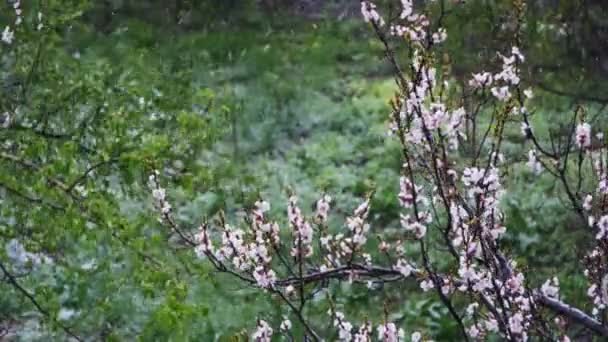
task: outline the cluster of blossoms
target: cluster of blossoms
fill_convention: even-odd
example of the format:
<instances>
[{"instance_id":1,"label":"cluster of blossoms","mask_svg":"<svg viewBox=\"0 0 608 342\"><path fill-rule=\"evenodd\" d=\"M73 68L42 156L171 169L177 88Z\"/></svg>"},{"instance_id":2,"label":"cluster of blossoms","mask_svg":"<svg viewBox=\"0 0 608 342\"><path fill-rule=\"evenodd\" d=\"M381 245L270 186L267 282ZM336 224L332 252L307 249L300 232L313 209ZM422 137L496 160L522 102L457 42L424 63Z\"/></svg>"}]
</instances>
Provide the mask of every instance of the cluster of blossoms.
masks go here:
<instances>
[{"instance_id":1,"label":"cluster of blossoms","mask_svg":"<svg viewBox=\"0 0 608 342\"><path fill-rule=\"evenodd\" d=\"M53 263L52 259L45 255L44 254L28 252L20 241L16 239L12 239L7 242L5 249L6 255L10 258L12 262L17 271L21 271L30 266L34 267L43 264L51 264Z\"/></svg>"},{"instance_id":2,"label":"cluster of blossoms","mask_svg":"<svg viewBox=\"0 0 608 342\"><path fill-rule=\"evenodd\" d=\"M288 209L287 208L289 223L293 230L293 246L291 252L292 256L300 258L312 256L313 252L312 241L313 243L313 231L312 227L308 221L306 221L302 214L300 209L297 204L298 198L294 195L289 198Z\"/></svg>"},{"instance_id":3,"label":"cluster of blossoms","mask_svg":"<svg viewBox=\"0 0 608 342\"><path fill-rule=\"evenodd\" d=\"M352 341L352 334L353 326L350 322L346 321L343 312L334 312L334 320L333 325L338 331L338 337L340 341ZM331 312L328 313L331 314Z\"/></svg>"},{"instance_id":4,"label":"cluster of blossoms","mask_svg":"<svg viewBox=\"0 0 608 342\"><path fill-rule=\"evenodd\" d=\"M405 335L403 329L398 329L394 323L390 322L385 324L380 325L377 329L378 335L378 339L382 341L389 342L398 342L403 340Z\"/></svg>"},{"instance_id":5,"label":"cluster of blossoms","mask_svg":"<svg viewBox=\"0 0 608 342\"><path fill-rule=\"evenodd\" d=\"M583 122L578 125L576 129L576 136L575 140L578 147L583 148L588 148L591 144L591 126L587 123Z\"/></svg>"},{"instance_id":6,"label":"cluster of blossoms","mask_svg":"<svg viewBox=\"0 0 608 342\"><path fill-rule=\"evenodd\" d=\"M429 203L428 198L421 193L421 188L411 183L411 180L404 176L400 177L400 190L398 197L401 206L406 209L411 209L416 205L416 210L413 216L408 214L407 215L401 214L401 225L405 231L413 232L415 237L418 239L422 239L426 234L428 224L432 223L432 216L429 210L421 210L423 207L428 208Z\"/></svg>"},{"instance_id":7,"label":"cluster of blossoms","mask_svg":"<svg viewBox=\"0 0 608 342\"><path fill-rule=\"evenodd\" d=\"M587 290L587 295L593 303L593 315L597 316L608 307L608 271L607 263L608 257L604 249L596 247L585 258L587 268L585 270L585 275L588 280L589 286Z\"/></svg>"},{"instance_id":8,"label":"cluster of blossoms","mask_svg":"<svg viewBox=\"0 0 608 342\"><path fill-rule=\"evenodd\" d=\"M608 307L608 209L605 204L608 197L608 165L606 161L606 147L595 150L591 149L592 139L592 131L589 123L582 122L577 125L574 139L582 154L581 156L588 155L592 161L593 169L598 179L598 183L595 194L587 194L584 198L581 205L588 222L589 227L593 230L595 239L595 247L585 256L585 269L584 273L588 280L587 295L593 303L593 315L599 317ZM603 143L603 135L598 133L596 137L598 141Z\"/></svg>"},{"instance_id":9,"label":"cluster of blossoms","mask_svg":"<svg viewBox=\"0 0 608 342\"><path fill-rule=\"evenodd\" d=\"M273 330L267 322L263 320L259 320L256 329L252 335L252 340L256 342L271 342L273 333Z\"/></svg>"},{"instance_id":10,"label":"cluster of blossoms","mask_svg":"<svg viewBox=\"0 0 608 342\"><path fill-rule=\"evenodd\" d=\"M559 281L557 277L553 277L553 278L546 281L541 287L541 293L546 296L552 298L558 298L559 296Z\"/></svg>"},{"instance_id":11,"label":"cluster of blossoms","mask_svg":"<svg viewBox=\"0 0 608 342\"><path fill-rule=\"evenodd\" d=\"M500 101L506 101L510 99L512 95L511 90L511 86L518 86L520 82L518 64L523 63L525 59L518 47L514 46L513 45L510 56L499 55L502 61L502 68L500 72L493 74L486 72L475 73L469 83L470 86L474 89L486 88L491 87L490 90L491 94ZM532 97L530 90L526 90L526 97Z\"/></svg>"},{"instance_id":12,"label":"cluster of blossoms","mask_svg":"<svg viewBox=\"0 0 608 342\"><path fill-rule=\"evenodd\" d=\"M590 158L593 170L598 180L595 194L589 193L582 198L581 209L595 237L595 245L585 257L585 269L584 273L588 280L587 295L593 304L592 314L598 318L608 307L608 209L605 204L608 197L608 165L606 161L606 150L603 134L599 133L595 135L600 148L592 148L593 137L591 124L582 120L576 127L573 141L580 150L580 164L586 156Z\"/></svg>"},{"instance_id":13,"label":"cluster of blossoms","mask_svg":"<svg viewBox=\"0 0 608 342\"><path fill-rule=\"evenodd\" d=\"M333 268L339 267L346 263L351 262L356 255L356 252L360 251L367 241L370 226L366 221L369 211L369 199L366 200L355 209L352 216L346 218L346 223L347 233L339 233L334 235L325 233L320 237L320 241L322 249L325 253L323 255L324 262L319 269L324 272ZM366 264L370 261L370 257L366 254L361 254Z\"/></svg>"},{"instance_id":14,"label":"cluster of blossoms","mask_svg":"<svg viewBox=\"0 0 608 342\"><path fill-rule=\"evenodd\" d=\"M2 33L2 41L7 44L11 45L15 37L15 35L14 31L8 24L4 29ZM16 19L14 25L17 26L21 25L23 21L22 17L22 13L21 4L20 0L16 0L18 1L13 2L13 7Z\"/></svg>"},{"instance_id":15,"label":"cluster of blossoms","mask_svg":"<svg viewBox=\"0 0 608 342\"><path fill-rule=\"evenodd\" d=\"M365 21L374 23L379 26L383 26L384 25L384 21L383 19L379 14L376 9L376 5L373 3L369 1L362 1L361 4L361 12Z\"/></svg>"},{"instance_id":16,"label":"cluster of blossoms","mask_svg":"<svg viewBox=\"0 0 608 342\"><path fill-rule=\"evenodd\" d=\"M352 341L357 342L368 342L372 341L372 337L373 331L372 324L368 321L362 324L359 328L355 330L352 324L346 320L343 313L338 311L334 313L334 319L333 323L338 332L338 339L344 342L348 342ZM394 323L390 322L378 325L376 329L377 331L377 336L379 341L392 342L404 341L404 332L402 329L398 329Z\"/></svg>"},{"instance_id":17,"label":"cluster of blossoms","mask_svg":"<svg viewBox=\"0 0 608 342\"><path fill-rule=\"evenodd\" d=\"M156 169L153 174L149 176L148 181L148 186L152 191L152 195L155 201L154 206L160 211L163 216L170 213L172 208L166 197L166 191L160 184L159 179L160 173Z\"/></svg>"},{"instance_id":18,"label":"cluster of blossoms","mask_svg":"<svg viewBox=\"0 0 608 342\"><path fill-rule=\"evenodd\" d=\"M319 223L324 224L327 222L328 217L330 208L330 204L332 200L330 196L328 195L324 195L317 201L316 206L316 218Z\"/></svg>"},{"instance_id":19,"label":"cluster of blossoms","mask_svg":"<svg viewBox=\"0 0 608 342\"><path fill-rule=\"evenodd\" d=\"M350 322L345 319L345 315L341 311L333 312L333 324L337 331L339 341L348 342L371 342L373 339L373 326L369 321L365 321L362 325L356 328ZM385 342L396 342L405 341L405 331L392 322L379 323L376 329L377 340ZM422 334L416 331L411 334L410 340L413 342L419 342L423 341ZM328 314L332 314L331 309Z\"/></svg>"},{"instance_id":20,"label":"cluster of blossoms","mask_svg":"<svg viewBox=\"0 0 608 342\"><path fill-rule=\"evenodd\" d=\"M397 99L395 106L399 108L399 116L392 118L391 126L394 132L399 129L398 121L402 123L409 123L404 133L404 137L407 142L421 147L428 152L433 146L433 136L440 137L441 140L445 140L448 148L453 151L458 147L460 139L465 138L461 131L465 113L464 109L460 107L450 111L435 95L442 92L440 88L444 84L438 85L437 80L437 71L428 62L419 51L415 49L412 66L417 78L407 81L408 94L402 99Z\"/></svg>"},{"instance_id":21,"label":"cluster of blossoms","mask_svg":"<svg viewBox=\"0 0 608 342\"><path fill-rule=\"evenodd\" d=\"M15 30L23 24L23 10L21 6L21 0L13 0L11 5L15 15L14 27L11 27L11 25L6 25L2 33L1 41L10 46L12 44L15 38ZM39 31L44 28L43 19L43 14L39 11L36 16L37 23L36 26L36 30Z\"/></svg>"},{"instance_id":22,"label":"cluster of blossoms","mask_svg":"<svg viewBox=\"0 0 608 342\"><path fill-rule=\"evenodd\" d=\"M270 253L272 246L280 242L279 229L277 222L267 222L263 214L270 209L270 205L266 202L261 200L255 203L255 208L252 214L252 220L251 229L253 232L252 241L248 242L245 241L245 232L239 229L234 229L225 223L223 229L221 246L215 256L220 262L228 260L232 262L233 267L241 271L250 271L258 286L265 288L272 288L276 279L276 273L271 267L272 257ZM205 241L209 241L207 230L205 227L199 234L199 241L205 246ZM213 247L202 247L210 252Z\"/></svg>"},{"instance_id":23,"label":"cluster of blossoms","mask_svg":"<svg viewBox=\"0 0 608 342\"><path fill-rule=\"evenodd\" d=\"M400 22L391 24L390 29L390 33L395 36L404 37L413 42L423 43L428 37L427 31L430 25L430 22L426 16L422 14L415 13L413 9L413 0L401 0L401 11L399 16ZM443 42L447 39L447 32L445 28L440 27L431 36L431 40L433 44L439 44Z\"/></svg>"}]
</instances>

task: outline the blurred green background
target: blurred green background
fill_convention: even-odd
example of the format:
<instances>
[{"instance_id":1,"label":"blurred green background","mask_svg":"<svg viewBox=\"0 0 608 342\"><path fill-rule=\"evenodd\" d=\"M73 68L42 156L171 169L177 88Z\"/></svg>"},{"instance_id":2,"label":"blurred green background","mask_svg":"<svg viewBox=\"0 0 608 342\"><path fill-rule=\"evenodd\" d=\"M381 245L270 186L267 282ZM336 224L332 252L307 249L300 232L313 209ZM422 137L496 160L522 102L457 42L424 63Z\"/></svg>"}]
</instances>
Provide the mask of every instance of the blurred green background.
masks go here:
<instances>
[{"instance_id":1,"label":"blurred green background","mask_svg":"<svg viewBox=\"0 0 608 342\"><path fill-rule=\"evenodd\" d=\"M43 13L44 30L18 30L14 48L2 47L2 112L12 112L13 124L0 132L3 149L44 166L41 170L25 172L9 160L0 160L0 241L4 247L16 238L30 251L49 255L61 262L33 268L20 279L49 311L50 324L4 278L0 278L0 339L33 340L63 339L53 319L94 340L230 340L252 329L258 316L277 325L288 312L278 301L216 273L189 252L172 253L162 228L151 214L145 179L151 168L163 167L174 172L165 180L180 223L191 228L223 209L234 220L260 196L272 203L272 217L283 217L288 188L296 191L307 211L324 191L333 196L335 226L373 188L372 229L390 233L398 229L399 206L396 200L400 162L399 145L387 135L388 101L395 90L390 68L382 59L382 47L359 17L359 1L284 0L160 1L23 1L28 23L35 23L37 10ZM541 137L551 130L563 132L575 105L584 105L596 130L606 129L608 58L608 5L603 0L540 1L528 2L522 49L527 56L523 82L535 88L533 127ZM528 149L517 127L509 134L504 151L510 156L521 156L522 163L510 166L504 205L508 229L504 244L525 269L535 269L528 275L531 285L539 285L552 274L558 274L565 299L589 309L580 263L589 236L568 210L558 184L548 175L535 176L524 166ZM510 46L504 32L511 1L446 1L452 10L443 22L449 34L442 57L450 62L451 81L462 85ZM457 329L439 302L422 295L416 284L395 284L374 290L342 283L334 288L340 295L338 304L353 321L379 316L387 300L394 319L408 331L422 329L439 340L453 340ZM53 176L70 183L92 162L116 160L80 185L87 198L87 210L68 199L47 183ZM328 305L319 299L307 313L325 336L333 336L325 313ZM0 15L3 23L10 23L12 2L7 1ZM397 10L387 1L377 1L384 14ZM141 258L140 250L163 262L160 266ZM8 248L2 248L0 259L13 264ZM43 203L47 200L67 208L59 211ZM431 15L437 11L439 1L428 4ZM35 205L22 194L42 199ZM90 224L90 215L105 223Z\"/></svg>"}]
</instances>

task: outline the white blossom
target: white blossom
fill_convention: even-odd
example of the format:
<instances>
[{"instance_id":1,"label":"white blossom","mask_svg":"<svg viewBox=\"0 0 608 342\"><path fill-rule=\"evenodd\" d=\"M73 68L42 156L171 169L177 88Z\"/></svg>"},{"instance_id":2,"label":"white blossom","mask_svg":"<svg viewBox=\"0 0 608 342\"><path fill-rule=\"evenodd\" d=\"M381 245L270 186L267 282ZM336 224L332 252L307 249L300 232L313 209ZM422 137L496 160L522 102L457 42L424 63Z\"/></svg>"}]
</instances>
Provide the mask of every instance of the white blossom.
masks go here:
<instances>
[{"instance_id":1,"label":"white blossom","mask_svg":"<svg viewBox=\"0 0 608 342\"><path fill-rule=\"evenodd\" d=\"M378 25L378 26L382 26L384 25L384 21L377 11L376 9L376 5L373 3L369 1L362 1L361 4L361 12L365 21L368 22L372 22Z\"/></svg>"},{"instance_id":2,"label":"white blossom","mask_svg":"<svg viewBox=\"0 0 608 342\"><path fill-rule=\"evenodd\" d=\"M533 149L528 152L528 161L526 164L535 175L539 175L542 171L542 165L538 159L536 154L536 150Z\"/></svg>"},{"instance_id":3,"label":"white blossom","mask_svg":"<svg viewBox=\"0 0 608 342\"><path fill-rule=\"evenodd\" d=\"M591 144L591 126L587 123L582 123L576 126L576 144L581 148L586 148L590 146Z\"/></svg>"},{"instance_id":4,"label":"white blossom","mask_svg":"<svg viewBox=\"0 0 608 342\"><path fill-rule=\"evenodd\" d=\"M2 41L7 44L11 45L14 39L14 33L9 26L6 26L3 32L2 33Z\"/></svg>"},{"instance_id":5,"label":"white blossom","mask_svg":"<svg viewBox=\"0 0 608 342\"><path fill-rule=\"evenodd\" d=\"M255 331L251 336L254 342L271 342L271 339L273 334L273 330L266 321L262 320L259 320Z\"/></svg>"},{"instance_id":6,"label":"white blossom","mask_svg":"<svg viewBox=\"0 0 608 342\"><path fill-rule=\"evenodd\" d=\"M546 281L541 287L541 293L546 296L549 297L553 298L557 298L559 294L559 280L555 277L553 277L553 278Z\"/></svg>"},{"instance_id":7,"label":"white blossom","mask_svg":"<svg viewBox=\"0 0 608 342\"><path fill-rule=\"evenodd\" d=\"M377 326L378 338L379 340L385 342L398 342L404 338L404 332L402 329L398 329L394 323L388 323Z\"/></svg>"},{"instance_id":8,"label":"white blossom","mask_svg":"<svg viewBox=\"0 0 608 342\"><path fill-rule=\"evenodd\" d=\"M284 332L290 331L292 327L292 324L290 320L286 317L284 317L284 318L280 325L280 330Z\"/></svg>"}]
</instances>

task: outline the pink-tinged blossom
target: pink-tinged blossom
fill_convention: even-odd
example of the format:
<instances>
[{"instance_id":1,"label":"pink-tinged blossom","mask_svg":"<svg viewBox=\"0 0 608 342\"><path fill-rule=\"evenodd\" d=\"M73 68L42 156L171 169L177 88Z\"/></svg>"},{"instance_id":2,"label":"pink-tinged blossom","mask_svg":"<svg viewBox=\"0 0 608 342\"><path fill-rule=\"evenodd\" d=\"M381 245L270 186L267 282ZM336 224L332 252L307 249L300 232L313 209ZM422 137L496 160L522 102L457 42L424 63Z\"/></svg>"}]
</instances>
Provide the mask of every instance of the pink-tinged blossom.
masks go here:
<instances>
[{"instance_id":1,"label":"pink-tinged blossom","mask_svg":"<svg viewBox=\"0 0 608 342\"><path fill-rule=\"evenodd\" d=\"M252 223L252 227L255 233L255 239L258 244L272 243L276 245L280 242L279 227L276 222L268 222L265 215L270 209L270 204L264 200L257 200L251 213Z\"/></svg>"},{"instance_id":2,"label":"pink-tinged blossom","mask_svg":"<svg viewBox=\"0 0 608 342\"><path fill-rule=\"evenodd\" d=\"M493 81L493 77L491 73L487 72L483 72L479 73L473 74L473 78L469 80L469 86L476 89L479 88L489 86L491 85Z\"/></svg>"},{"instance_id":3,"label":"pink-tinged blossom","mask_svg":"<svg viewBox=\"0 0 608 342\"><path fill-rule=\"evenodd\" d=\"M423 238L426 234L427 229L426 226L410 217L409 215L405 215L401 214L401 221L400 219L401 224L404 229L404 230L413 232L417 239L419 239ZM431 217L430 215L426 216L430 219Z\"/></svg>"},{"instance_id":4,"label":"pink-tinged blossom","mask_svg":"<svg viewBox=\"0 0 608 342\"><path fill-rule=\"evenodd\" d=\"M522 273L518 273L518 274L512 276L505 282L505 286L508 291L513 294L520 294L524 293L525 290L524 285L524 277Z\"/></svg>"},{"instance_id":5,"label":"pink-tinged blossom","mask_svg":"<svg viewBox=\"0 0 608 342\"><path fill-rule=\"evenodd\" d=\"M389 251L391 247L391 245L387 242L383 240L384 241L381 241L378 247L379 251L385 253Z\"/></svg>"},{"instance_id":6,"label":"pink-tinged blossom","mask_svg":"<svg viewBox=\"0 0 608 342\"><path fill-rule=\"evenodd\" d=\"M400 191L398 195L399 201L402 207L409 208L413 207L414 203L414 198L417 203L426 201L425 197L421 195L421 188L412 184L409 178L402 176L400 179Z\"/></svg>"},{"instance_id":7,"label":"pink-tinged blossom","mask_svg":"<svg viewBox=\"0 0 608 342\"><path fill-rule=\"evenodd\" d=\"M403 275L405 277L407 277L411 275L414 270L414 269L406 260L402 259L398 259L396 264L392 268L397 271Z\"/></svg>"},{"instance_id":8,"label":"pink-tinged blossom","mask_svg":"<svg viewBox=\"0 0 608 342\"><path fill-rule=\"evenodd\" d=\"M267 322L263 320L258 320L258 323L256 329L252 335L251 336L254 342L271 342L271 339L273 334L273 330Z\"/></svg>"},{"instance_id":9,"label":"pink-tinged blossom","mask_svg":"<svg viewBox=\"0 0 608 342\"><path fill-rule=\"evenodd\" d=\"M343 312L335 312L334 317L334 325L338 330L338 340L346 342L350 342L352 338L352 331L353 327L351 323L345 320Z\"/></svg>"},{"instance_id":10,"label":"pink-tinged blossom","mask_svg":"<svg viewBox=\"0 0 608 342\"><path fill-rule=\"evenodd\" d=\"M371 22L377 24L378 26L382 26L384 25L384 21L377 11L376 9L376 5L373 3L369 1L362 1L361 4L361 12L366 23L367 22Z\"/></svg>"},{"instance_id":11,"label":"pink-tinged blossom","mask_svg":"<svg viewBox=\"0 0 608 342\"><path fill-rule=\"evenodd\" d=\"M326 223L329 214L330 206L332 199L329 195L324 195L317 201L316 206L316 216L317 220L321 223Z\"/></svg>"},{"instance_id":12,"label":"pink-tinged blossom","mask_svg":"<svg viewBox=\"0 0 608 342\"><path fill-rule=\"evenodd\" d=\"M413 12L413 7L412 0L401 0L402 8L402 12L401 10L400 17L401 19L405 19L411 16Z\"/></svg>"},{"instance_id":13,"label":"pink-tinged blossom","mask_svg":"<svg viewBox=\"0 0 608 342\"><path fill-rule=\"evenodd\" d=\"M210 239L208 232L208 228L206 224L202 224L199 228L198 232L195 236L195 241L197 245L195 248L195 252L199 258L203 258L209 253L213 254L214 252L213 246Z\"/></svg>"},{"instance_id":14,"label":"pink-tinged blossom","mask_svg":"<svg viewBox=\"0 0 608 342\"><path fill-rule=\"evenodd\" d=\"M504 86L500 87L492 87L491 90L492 95L498 99L499 100L504 102L504 101L508 100L511 96L511 94L508 86Z\"/></svg>"},{"instance_id":15,"label":"pink-tinged blossom","mask_svg":"<svg viewBox=\"0 0 608 342\"><path fill-rule=\"evenodd\" d=\"M473 325L467 329L467 331L468 335L474 339L480 338L481 332L475 325Z\"/></svg>"},{"instance_id":16,"label":"pink-tinged blossom","mask_svg":"<svg viewBox=\"0 0 608 342\"><path fill-rule=\"evenodd\" d=\"M522 334L524 331L524 318L522 314L520 313L516 313L510 317L509 320L509 328L513 333L518 334Z\"/></svg>"},{"instance_id":17,"label":"pink-tinged blossom","mask_svg":"<svg viewBox=\"0 0 608 342\"><path fill-rule=\"evenodd\" d=\"M428 292L430 290L434 288L434 284L431 279L427 279L420 282L420 287L424 292Z\"/></svg>"},{"instance_id":18,"label":"pink-tinged blossom","mask_svg":"<svg viewBox=\"0 0 608 342\"><path fill-rule=\"evenodd\" d=\"M400 328L398 329L395 324L391 322L391 323L382 324L377 327L378 337L379 340L385 342L397 342L404 339L404 331Z\"/></svg>"},{"instance_id":19,"label":"pink-tinged blossom","mask_svg":"<svg viewBox=\"0 0 608 342\"><path fill-rule=\"evenodd\" d=\"M253 273L254 278L259 286L266 289L268 288L272 288L276 280L276 275L274 271L263 266L257 266Z\"/></svg>"},{"instance_id":20,"label":"pink-tinged blossom","mask_svg":"<svg viewBox=\"0 0 608 342\"><path fill-rule=\"evenodd\" d=\"M591 126L587 123L580 123L576 128L576 132L575 136L576 140L576 144L581 148L586 148L590 146L591 144Z\"/></svg>"},{"instance_id":21,"label":"pink-tinged blossom","mask_svg":"<svg viewBox=\"0 0 608 342\"><path fill-rule=\"evenodd\" d=\"M364 324L360 326L357 332L355 333L353 342L371 342L372 340L372 334L373 330L372 326L370 322L365 322Z\"/></svg>"},{"instance_id":22,"label":"pink-tinged blossom","mask_svg":"<svg viewBox=\"0 0 608 342\"><path fill-rule=\"evenodd\" d=\"M546 296L552 298L558 298L559 294L559 281L556 276L551 279L549 279L545 281L541 287L541 293Z\"/></svg>"},{"instance_id":23,"label":"pink-tinged blossom","mask_svg":"<svg viewBox=\"0 0 608 342\"><path fill-rule=\"evenodd\" d=\"M439 28L437 32L433 33L432 37L433 41L433 43L438 44L442 43L443 42L447 39L447 33L445 28Z\"/></svg>"},{"instance_id":24,"label":"pink-tinged blossom","mask_svg":"<svg viewBox=\"0 0 608 342\"><path fill-rule=\"evenodd\" d=\"M498 170L495 168L490 168L487 172L483 169L475 168L466 168L463 172L462 181L469 189L468 194L471 199L486 192L495 193L502 189L498 175ZM496 198L490 196L485 198L485 204L491 207L496 205Z\"/></svg>"},{"instance_id":25,"label":"pink-tinged blossom","mask_svg":"<svg viewBox=\"0 0 608 342\"><path fill-rule=\"evenodd\" d=\"M363 245L367 240L367 234L369 231L369 225L360 217L356 216L347 218L347 227L352 233L352 241L354 245L358 247Z\"/></svg>"},{"instance_id":26,"label":"pink-tinged blossom","mask_svg":"<svg viewBox=\"0 0 608 342\"><path fill-rule=\"evenodd\" d=\"M298 200L296 196L292 196L289 198L288 211L288 216L290 225L293 231L293 247L291 251L291 256L310 257L313 253L312 243L313 237L313 231L312 227L304 218L297 204Z\"/></svg>"},{"instance_id":27,"label":"pink-tinged blossom","mask_svg":"<svg viewBox=\"0 0 608 342\"><path fill-rule=\"evenodd\" d=\"M483 178L484 176L484 172L482 169L476 168L466 168L463 172L462 180L466 187L467 186L477 186Z\"/></svg>"}]
</instances>

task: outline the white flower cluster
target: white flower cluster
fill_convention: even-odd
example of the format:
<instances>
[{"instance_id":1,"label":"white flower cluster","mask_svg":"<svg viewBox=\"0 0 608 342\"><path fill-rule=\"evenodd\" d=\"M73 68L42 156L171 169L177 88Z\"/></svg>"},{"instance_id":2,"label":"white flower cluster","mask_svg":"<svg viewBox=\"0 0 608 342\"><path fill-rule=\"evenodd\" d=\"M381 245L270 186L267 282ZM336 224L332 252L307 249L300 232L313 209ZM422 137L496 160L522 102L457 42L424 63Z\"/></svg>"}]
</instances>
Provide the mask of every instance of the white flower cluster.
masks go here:
<instances>
[{"instance_id":1,"label":"white flower cluster","mask_svg":"<svg viewBox=\"0 0 608 342\"><path fill-rule=\"evenodd\" d=\"M549 279L545 281L541 287L541 293L546 296L552 298L558 298L559 296L559 281L557 277L553 277L552 279Z\"/></svg>"},{"instance_id":2,"label":"white flower cluster","mask_svg":"<svg viewBox=\"0 0 608 342\"><path fill-rule=\"evenodd\" d=\"M394 323L390 322L389 323L383 324L377 327L378 339L385 342L398 342L403 340L405 335L403 329L399 328L399 330Z\"/></svg>"},{"instance_id":3,"label":"white flower cluster","mask_svg":"<svg viewBox=\"0 0 608 342\"><path fill-rule=\"evenodd\" d=\"M15 268L21 270L29 266L37 266L43 264L51 264L52 260L44 254L34 253L28 252L20 241L16 239L12 239L7 242L5 246L6 256L12 261Z\"/></svg>"},{"instance_id":4,"label":"white flower cluster","mask_svg":"<svg viewBox=\"0 0 608 342\"><path fill-rule=\"evenodd\" d=\"M334 320L333 324L338 330L338 339L341 341L350 342L352 339L352 332L353 326L350 322L346 321L343 312L334 312Z\"/></svg>"},{"instance_id":5,"label":"white flower cluster","mask_svg":"<svg viewBox=\"0 0 608 342\"><path fill-rule=\"evenodd\" d=\"M330 208L330 204L332 200L332 199L329 195L325 194L317 201L316 206L316 218L319 223L326 223L328 218Z\"/></svg>"},{"instance_id":6,"label":"white flower cluster","mask_svg":"<svg viewBox=\"0 0 608 342\"><path fill-rule=\"evenodd\" d=\"M586 148L590 146L591 144L591 126L587 123L584 122L579 124L576 128L575 139L577 146L581 148Z\"/></svg>"},{"instance_id":7,"label":"white flower cluster","mask_svg":"<svg viewBox=\"0 0 608 342\"><path fill-rule=\"evenodd\" d=\"M263 320L258 320L258 323L256 329L252 335L251 338L252 336L253 341L258 342L271 342L273 333L273 330L267 322Z\"/></svg>"},{"instance_id":8,"label":"white flower cluster","mask_svg":"<svg viewBox=\"0 0 608 342\"><path fill-rule=\"evenodd\" d=\"M367 240L367 234L370 228L369 224L365 222L369 212L369 200L365 200L354 212L354 215L346 219L346 225L351 233L351 237L346 241L352 245L352 252L354 252L365 244Z\"/></svg>"},{"instance_id":9,"label":"white flower cluster","mask_svg":"<svg viewBox=\"0 0 608 342\"><path fill-rule=\"evenodd\" d=\"M289 199L287 212L290 225L293 232L293 246L291 252L292 256L300 258L308 257L312 256L313 252L312 242L313 238L313 229L309 222L306 221L302 214L300 209L297 204L298 198L293 194Z\"/></svg>"},{"instance_id":10,"label":"white flower cluster","mask_svg":"<svg viewBox=\"0 0 608 342\"><path fill-rule=\"evenodd\" d=\"M414 13L413 8L413 0L401 0L402 10L399 17L403 23L391 25L390 31L392 35L404 37L414 42L421 42L425 40L427 36L427 29L430 24L430 22L425 15ZM431 37L434 43L439 44L447 39L447 32L444 28L440 28Z\"/></svg>"},{"instance_id":11,"label":"white flower cluster","mask_svg":"<svg viewBox=\"0 0 608 342\"><path fill-rule=\"evenodd\" d=\"M384 24L384 20L379 14L376 9L376 5L370 1L362 1L361 4L361 12L365 21L374 23L379 26L383 26Z\"/></svg>"},{"instance_id":12,"label":"white flower cluster","mask_svg":"<svg viewBox=\"0 0 608 342\"><path fill-rule=\"evenodd\" d=\"M369 199L367 199L354 210L353 215L346 218L346 223L347 233L331 234L323 234L320 239L323 254L324 264L321 265L320 270L325 271L343 264L343 261L351 261L357 251L361 250L367 241L370 227L366 220L369 213ZM371 258L367 253L359 255L364 258L365 263L369 263Z\"/></svg>"},{"instance_id":13,"label":"white flower cluster","mask_svg":"<svg viewBox=\"0 0 608 342\"><path fill-rule=\"evenodd\" d=\"M166 197L166 190L162 187L161 187L159 179L160 173L158 170L155 170L152 175L149 176L148 181L148 186L152 191L152 195L154 200L154 205L160 212L164 216L170 213L172 208Z\"/></svg>"},{"instance_id":14,"label":"white flower cluster","mask_svg":"<svg viewBox=\"0 0 608 342\"><path fill-rule=\"evenodd\" d=\"M490 87L491 94L500 101L508 101L512 96L510 87L519 85L520 81L519 71L517 64L525 61L525 59L518 47L514 46L511 49L511 54L508 56L499 55L502 60L502 70L495 74L487 72L474 73L472 79L469 80L469 85L474 89ZM525 96L531 99L532 95L530 90L525 90Z\"/></svg>"},{"instance_id":15,"label":"white flower cluster","mask_svg":"<svg viewBox=\"0 0 608 342\"><path fill-rule=\"evenodd\" d=\"M363 324L354 333L354 326L346 320L344 314L341 312L337 311L333 313L334 320L333 325L338 331L338 340L346 342L371 342L373 330L372 325L368 320ZM404 341L405 335L404 330L397 327L395 323L389 322L378 325L376 328L378 341L389 342L395 342ZM411 335L413 341L421 341L421 333L415 333ZM332 314L331 309L328 314Z\"/></svg>"},{"instance_id":16,"label":"white flower cluster","mask_svg":"<svg viewBox=\"0 0 608 342\"><path fill-rule=\"evenodd\" d=\"M2 38L1 38L3 42L9 45L13 42L15 37L15 33L12 28L8 25L4 28L4 29L2 33ZM20 26L23 20L22 17L22 13L21 4L20 0L18 0L13 3L13 7L15 14L16 19L15 20L15 26Z\"/></svg>"},{"instance_id":17,"label":"white flower cluster","mask_svg":"<svg viewBox=\"0 0 608 342\"><path fill-rule=\"evenodd\" d=\"M531 149L528 153L528 160L526 164L529 168L535 175L539 175L542 171L542 165L538 159L536 150L535 149Z\"/></svg>"}]
</instances>

